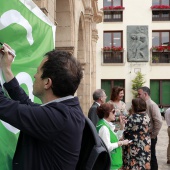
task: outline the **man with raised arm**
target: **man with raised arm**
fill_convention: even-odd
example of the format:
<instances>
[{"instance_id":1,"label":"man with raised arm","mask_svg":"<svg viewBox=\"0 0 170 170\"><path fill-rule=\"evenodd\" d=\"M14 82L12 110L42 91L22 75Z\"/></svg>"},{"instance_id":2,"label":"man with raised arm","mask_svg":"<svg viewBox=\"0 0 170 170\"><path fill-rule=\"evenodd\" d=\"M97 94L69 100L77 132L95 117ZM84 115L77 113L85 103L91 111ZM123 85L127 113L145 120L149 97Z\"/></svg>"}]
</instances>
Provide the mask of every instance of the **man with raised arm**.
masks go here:
<instances>
[{"instance_id":1,"label":"man with raised arm","mask_svg":"<svg viewBox=\"0 0 170 170\"><path fill-rule=\"evenodd\" d=\"M13 56L8 51L9 47L6 43L0 50L1 54L0 67L2 70L5 80L4 86L10 95L11 99L4 96L1 85L0 88L0 119L19 129L20 131L18 142L13 160L13 170L71 170L75 169L79 156L83 131L85 123L85 118L80 107L79 100L74 95L79 85L83 75L80 63L68 52L54 50L47 53L41 62L34 77L35 79L33 86L33 94L39 98L42 102L42 105L36 104L32 102L21 87L11 71L11 64L13 60Z\"/></svg>"}]
</instances>

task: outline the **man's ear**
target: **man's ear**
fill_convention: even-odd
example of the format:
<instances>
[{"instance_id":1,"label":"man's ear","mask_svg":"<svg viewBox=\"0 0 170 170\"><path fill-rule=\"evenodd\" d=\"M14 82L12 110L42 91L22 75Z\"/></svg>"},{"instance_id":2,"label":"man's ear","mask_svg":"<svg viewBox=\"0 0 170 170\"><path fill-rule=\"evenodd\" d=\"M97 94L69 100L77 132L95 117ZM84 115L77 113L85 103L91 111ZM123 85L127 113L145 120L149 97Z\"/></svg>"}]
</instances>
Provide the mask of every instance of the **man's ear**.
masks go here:
<instances>
[{"instance_id":1,"label":"man's ear","mask_svg":"<svg viewBox=\"0 0 170 170\"><path fill-rule=\"evenodd\" d=\"M102 97L99 98L100 102L104 102L103 101Z\"/></svg>"},{"instance_id":2,"label":"man's ear","mask_svg":"<svg viewBox=\"0 0 170 170\"><path fill-rule=\"evenodd\" d=\"M49 89L52 85L52 80L50 78L46 78L45 81L44 89L45 87L45 89Z\"/></svg>"}]
</instances>

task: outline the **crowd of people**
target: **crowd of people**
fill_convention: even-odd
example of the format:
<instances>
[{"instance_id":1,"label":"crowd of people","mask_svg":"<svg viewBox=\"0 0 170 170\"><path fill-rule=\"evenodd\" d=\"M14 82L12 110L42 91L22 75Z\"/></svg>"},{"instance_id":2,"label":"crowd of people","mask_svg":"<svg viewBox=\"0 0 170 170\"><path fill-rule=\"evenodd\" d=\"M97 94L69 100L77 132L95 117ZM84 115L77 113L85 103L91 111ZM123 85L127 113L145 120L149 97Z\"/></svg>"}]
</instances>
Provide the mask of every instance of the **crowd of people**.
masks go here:
<instances>
[{"instance_id":1,"label":"crowd of people","mask_svg":"<svg viewBox=\"0 0 170 170\"><path fill-rule=\"evenodd\" d=\"M120 169L125 170L158 170L158 165L157 161L156 152L157 136L161 128L162 124L162 118L161 114L160 109L156 103L151 99L150 94L150 89L145 86L138 89L138 96L132 100L131 105L130 111L127 111L126 104L122 100L124 96L124 88L120 87L114 87L112 88L110 100L105 103L103 102L98 105L94 112L95 116L98 116L99 120L97 124L98 125L94 124L100 137L102 138L106 145L109 149L112 161L111 170L116 170ZM170 163L170 153L169 146L167 155L167 159L168 159ZM103 96L106 96L105 92ZM103 91L103 89L99 89ZM93 121L94 120L89 117Z\"/></svg>"}]
</instances>

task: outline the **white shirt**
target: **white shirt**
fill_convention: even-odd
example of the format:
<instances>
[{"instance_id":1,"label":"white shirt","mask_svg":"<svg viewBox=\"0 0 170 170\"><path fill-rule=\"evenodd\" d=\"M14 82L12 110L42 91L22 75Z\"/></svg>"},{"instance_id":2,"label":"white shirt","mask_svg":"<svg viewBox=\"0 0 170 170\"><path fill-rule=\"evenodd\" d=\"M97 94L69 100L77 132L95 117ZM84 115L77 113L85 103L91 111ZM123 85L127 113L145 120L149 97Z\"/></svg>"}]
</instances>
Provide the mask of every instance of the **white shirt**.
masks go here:
<instances>
[{"instance_id":1,"label":"white shirt","mask_svg":"<svg viewBox=\"0 0 170 170\"><path fill-rule=\"evenodd\" d=\"M113 149L119 148L118 147L118 142L112 143L110 141L110 134L109 130L106 126L102 126L99 130L99 135L105 143L110 153ZM117 136L118 140L121 138L124 131L125 130L118 130L115 134L114 129L115 129L115 125L113 125L113 124L109 122L104 119L104 120L108 125L111 129L113 133Z\"/></svg>"},{"instance_id":2,"label":"white shirt","mask_svg":"<svg viewBox=\"0 0 170 170\"><path fill-rule=\"evenodd\" d=\"M170 108L168 108L165 113L165 119L168 126L170 126Z\"/></svg>"},{"instance_id":3,"label":"white shirt","mask_svg":"<svg viewBox=\"0 0 170 170\"><path fill-rule=\"evenodd\" d=\"M68 96L62 97L48 102L41 105L42 106L44 106L50 103L57 102L65 101L66 100L74 98L74 96L70 95Z\"/></svg>"},{"instance_id":4,"label":"white shirt","mask_svg":"<svg viewBox=\"0 0 170 170\"><path fill-rule=\"evenodd\" d=\"M94 102L98 104L98 106L100 106L100 103L96 102L96 101Z\"/></svg>"}]
</instances>

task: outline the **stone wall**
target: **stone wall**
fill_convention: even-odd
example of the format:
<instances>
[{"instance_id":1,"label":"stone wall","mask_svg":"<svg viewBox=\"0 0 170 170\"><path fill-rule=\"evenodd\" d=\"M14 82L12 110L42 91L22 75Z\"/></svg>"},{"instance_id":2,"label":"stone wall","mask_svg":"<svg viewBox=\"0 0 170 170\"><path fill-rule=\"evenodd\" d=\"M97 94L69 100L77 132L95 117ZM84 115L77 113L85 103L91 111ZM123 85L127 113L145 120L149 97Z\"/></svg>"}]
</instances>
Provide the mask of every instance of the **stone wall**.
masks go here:
<instances>
[{"instance_id":1,"label":"stone wall","mask_svg":"<svg viewBox=\"0 0 170 170\"><path fill-rule=\"evenodd\" d=\"M98 10L98 0L39 0L33 0L57 27L56 32L56 49L69 51L74 54L74 55L82 64L84 71L84 77L77 91L77 96L79 97L83 112L87 115L89 109L92 103L92 94L96 87L96 45L98 38L98 32L96 28L96 24L102 22L102 12Z\"/></svg>"}]
</instances>

